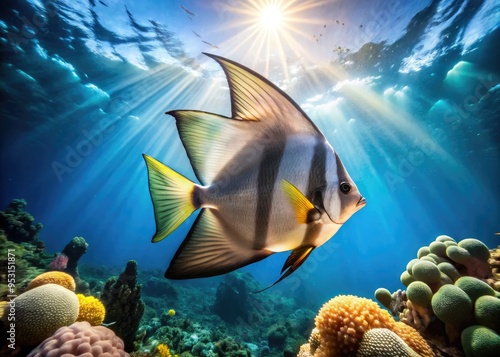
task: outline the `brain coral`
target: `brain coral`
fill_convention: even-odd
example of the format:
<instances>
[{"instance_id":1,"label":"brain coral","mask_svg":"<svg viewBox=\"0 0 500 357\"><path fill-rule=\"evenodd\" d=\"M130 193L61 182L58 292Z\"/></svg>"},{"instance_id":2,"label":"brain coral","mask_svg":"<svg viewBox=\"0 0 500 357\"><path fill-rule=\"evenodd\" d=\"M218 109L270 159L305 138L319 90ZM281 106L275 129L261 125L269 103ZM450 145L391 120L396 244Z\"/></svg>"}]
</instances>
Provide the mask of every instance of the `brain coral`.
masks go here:
<instances>
[{"instance_id":1,"label":"brain coral","mask_svg":"<svg viewBox=\"0 0 500 357\"><path fill-rule=\"evenodd\" d=\"M78 315L79 305L78 299L74 293L67 289L59 285L53 284L46 284L27 291L15 298L16 316L16 341L19 345L28 346L34 346L53 334L60 327L72 324L76 319Z\"/></svg>"},{"instance_id":2,"label":"brain coral","mask_svg":"<svg viewBox=\"0 0 500 357\"><path fill-rule=\"evenodd\" d=\"M104 306L101 301L96 298L92 296L85 296L82 294L77 294L80 306L77 321L85 321L89 322L92 326L96 326L101 325L104 320L106 311Z\"/></svg>"},{"instance_id":3,"label":"brain coral","mask_svg":"<svg viewBox=\"0 0 500 357\"><path fill-rule=\"evenodd\" d=\"M48 338L29 354L28 357L56 356L63 356L67 357L76 356L83 356L88 357L95 356L108 357L117 356L115 357L130 356L123 349L123 341L111 330L105 327L101 326L92 327L88 322L77 322L69 326L58 329L52 336Z\"/></svg>"},{"instance_id":4,"label":"brain coral","mask_svg":"<svg viewBox=\"0 0 500 357\"><path fill-rule=\"evenodd\" d=\"M64 287L72 291L75 291L75 283L74 278L70 275L66 273L58 271L51 271L49 272L43 273L34 278L29 284L27 289L30 290L37 287L47 284L56 284Z\"/></svg>"},{"instance_id":5,"label":"brain coral","mask_svg":"<svg viewBox=\"0 0 500 357\"><path fill-rule=\"evenodd\" d=\"M365 333L361 342L356 357L392 357L396 356L401 357L419 357L419 355L408 346L397 334L390 330L385 328L374 328Z\"/></svg>"},{"instance_id":6,"label":"brain coral","mask_svg":"<svg viewBox=\"0 0 500 357\"><path fill-rule=\"evenodd\" d=\"M387 311L383 310L372 300L349 295L341 295L332 299L323 305L318 314L315 321L320 337L320 346L317 348L315 356L320 357L326 357L341 356L356 352L365 332L372 328L376 328L383 327L393 329L395 322Z\"/></svg>"}]
</instances>

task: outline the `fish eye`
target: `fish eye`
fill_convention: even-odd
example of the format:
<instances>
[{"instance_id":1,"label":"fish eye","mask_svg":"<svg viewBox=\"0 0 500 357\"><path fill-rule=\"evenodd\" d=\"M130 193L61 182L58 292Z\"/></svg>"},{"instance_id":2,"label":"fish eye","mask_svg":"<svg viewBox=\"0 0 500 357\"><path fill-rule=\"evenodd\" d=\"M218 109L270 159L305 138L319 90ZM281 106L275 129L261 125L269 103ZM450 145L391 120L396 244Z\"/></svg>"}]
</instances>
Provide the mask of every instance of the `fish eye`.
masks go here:
<instances>
[{"instance_id":1,"label":"fish eye","mask_svg":"<svg viewBox=\"0 0 500 357\"><path fill-rule=\"evenodd\" d=\"M340 191L344 194L345 194L349 193L351 189L351 185L350 184L346 182L342 182L340 185Z\"/></svg>"}]
</instances>

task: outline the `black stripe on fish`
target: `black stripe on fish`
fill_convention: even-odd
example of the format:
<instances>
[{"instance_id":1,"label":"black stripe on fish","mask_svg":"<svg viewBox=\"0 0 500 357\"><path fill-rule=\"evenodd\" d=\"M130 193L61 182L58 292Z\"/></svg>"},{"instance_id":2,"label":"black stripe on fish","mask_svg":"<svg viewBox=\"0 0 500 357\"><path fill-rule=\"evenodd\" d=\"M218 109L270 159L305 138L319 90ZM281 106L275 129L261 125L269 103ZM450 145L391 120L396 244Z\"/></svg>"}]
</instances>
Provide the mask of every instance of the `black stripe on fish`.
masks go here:
<instances>
[{"instance_id":1,"label":"black stripe on fish","mask_svg":"<svg viewBox=\"0 0 500 357\"><path fill-rule=\"evenodd\" d=\"M285 150L286 143L286 139L282 134L278 134L275 139L276 145L271 146L268 150L264 151L259 168L257 182L257 204L255 218L254 249L262 249L265 247L271 216L272 200L277 179L281 161Z\"/></svg>"},{"instance_id":2,"label":"black stripe on fish","mask_svg":"<svg viewBox=\"0 0 500 357\"><path fill-rule=\"evenodd\" d=\"M311 166L309 171L308 184L306 193L313 204L322 212L324 212L323 195L324 191L326 188L326 154L327 156L326 146L322 138L318 138L315 145Z\"/></svg>"},{"instance_id":3,"label":"black stripe on fish","mask_svg":"<svg viewBox=\"0 0 500 357\"><path fill-rule=\"evenodd\" d=\"M335 156L337 168L337 172L338 182L339 186L342 182L349 180L347 178L347 173L339 157L335 151ZM349 200L346 200L340 199L340 211L338 212L343 212L345 207L344 207L348 201Z\"/></svg>"}]
</instances>

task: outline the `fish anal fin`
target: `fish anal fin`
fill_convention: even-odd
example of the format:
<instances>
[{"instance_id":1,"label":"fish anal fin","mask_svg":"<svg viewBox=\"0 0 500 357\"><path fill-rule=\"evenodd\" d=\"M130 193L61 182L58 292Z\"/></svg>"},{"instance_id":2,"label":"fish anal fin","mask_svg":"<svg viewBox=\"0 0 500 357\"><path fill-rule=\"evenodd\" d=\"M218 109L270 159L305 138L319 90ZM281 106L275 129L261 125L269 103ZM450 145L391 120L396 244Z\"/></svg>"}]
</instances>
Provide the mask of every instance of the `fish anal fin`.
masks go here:
<instances>
[{"instance_id":1,"label":"fish anal fin","mask_svg":"<svg viewBox=\"0 0 500 357\"><path fill-rule=\"evenodd\" d=\"M286 197L288 198L294 210L296 219L299 224L305 224L310 223L319 219L320 217L320 213L310 201L303 195L301 191L288 181L283 179L281 182L281 188Z\"/></svg>"},{"instance_id":2,"label":"fish anal fin","mask_svg":"<svg viewBox=\"0 0 500 357\"><path fill-rule=\"evenodd\" d=\"M199 207L195 206L195 201L199 203L199 198L195 196L195 191L198 186L188 179L157 160L145 154L143 154L148 170L149 189L153 204L156 224L156 232L152 239L153 242L157 242L165 238L175 230Z\"/></svg>"},{"instance_id":3,"label":"fish anal fin","mask_svg":"<svg viewBox=\"0 0 500 357\"><path fill-rule=\"evenodd\" d=\"M249 264L262 260L273 253L267 250L255 250L250 247L246 247L227 236L219 220L211 209L202 209L201 213L197 218L187 237L177 251L172 260L169 267L165 273L165 277L171 279L184 279L208 277L227 273Z\"/></svg>"},{"instance_id":4,"label":"fish anal fin","mask_svg":"<svg viewBox=\"0 0 500 357\"><path fill-rule=\"evenodd\" d=\"M277 281L263 289L253 293L258 293L268 289L272 287L287 277L300 267L304 263L311 253L316 247L308 244L307 246L302 246L297 248L293 250L285 262L281 272L282 275Z\"/></svg>"}]
</instances>

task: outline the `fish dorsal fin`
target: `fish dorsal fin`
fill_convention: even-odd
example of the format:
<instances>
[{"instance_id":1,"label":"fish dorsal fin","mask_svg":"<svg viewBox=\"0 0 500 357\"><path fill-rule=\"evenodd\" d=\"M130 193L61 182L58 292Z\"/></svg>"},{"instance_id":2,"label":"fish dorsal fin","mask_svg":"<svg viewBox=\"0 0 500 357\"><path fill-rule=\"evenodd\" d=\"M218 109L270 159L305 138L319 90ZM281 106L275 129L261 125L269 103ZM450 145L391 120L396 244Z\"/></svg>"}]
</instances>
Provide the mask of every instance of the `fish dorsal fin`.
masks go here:
<instances>
[{"instance_id":1,"label":"fish dorsal fin","mask_svg":"<svg viewBox=\"0 0 500 357\"><path fill-rule=\"evenodd\" d=\"M165 113L175 117L179 134L197 177L204 186L210 184L220 171L233 158L233 154L240 151L252 138L251 133L247 128L251 123L233 119L202 111L181 110L177 111L172 111Z\"/></svg>"},{"instance_id":2,"label":"fish dorsal fin","mask_svg":"<svg viewBox=\"0 0 500 357\"><path fill-rule=\"evenodd\" d=\"M287 259L281 271L282 276L275 282L269 286L261 290L253 293L258 293L268 289L272 287L287 277L300 267L304 263L311 253L315 248L315 246L308 245L306 246L302 246L297 248L293 250Z\"/></svg>"},{"instance_id":3,"label":"fish dorsal fin","mask_svg":"<svg viewBox=\"0 0 500 357\"><path fill-rule=\"evenodd\" d=\"M310 201L303 195L301 191L288 181L283 179L281 182L281 188L283 192L290 202L294 209L295 214L298 224L305 224L310 223L319 219L320 217L320 213Z\"/></svg>"},{"instance_id":4,"label":"fish dorsal fin","mask_svg":"<svg viewBox=\"0 0 500 357\"><path fill-rule=\"evenodd\" d=\"M323 136L320 131L304 112L288 95L275 85L265 78L252 70L233 61L212 54L204 53L219 63L222 67L226 75L229 84L233 118L242 120L259 121L263 122L267 126L271 126L276 129L279 128L287 132L298 132L306 134L319 135Z\"/></svg>"},{"instance_id":5,"label":"fish dorsal fin","mask_svg":"<svg viewBox=\"0 0 500 357\"><path fill-rule=\"evenodd\" d=\"M223 274L234 270L249 264L262 260L273 253L267 250L255 250L235 241L234 235L226 233L219 220L211 210L206 208L201 213L197 218L187 237L177 251L170 264L170 265L164 276L170 279L185 279L207 277Z\"/></svg>"}]
</instances>

